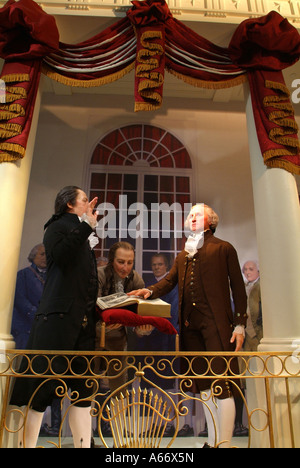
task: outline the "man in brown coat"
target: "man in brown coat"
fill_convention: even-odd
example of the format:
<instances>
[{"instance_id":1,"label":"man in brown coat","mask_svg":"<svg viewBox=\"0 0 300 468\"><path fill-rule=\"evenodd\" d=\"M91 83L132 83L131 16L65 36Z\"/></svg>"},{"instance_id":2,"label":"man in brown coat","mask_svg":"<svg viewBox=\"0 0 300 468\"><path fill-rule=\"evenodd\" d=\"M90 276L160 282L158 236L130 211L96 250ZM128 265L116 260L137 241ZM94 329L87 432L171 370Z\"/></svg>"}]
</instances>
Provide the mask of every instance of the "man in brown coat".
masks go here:
<instances>
[{"instance_id":1,"label":"man in brown coat","mask_svg":"<svg viewBox=\"0 0 300 468\"><path fill-rule=\"evenodd\" d=\"M191 210L186 222L192 232L185 245L185 249L178 255L168 275L156 284L147 288L130 293L153 299L162 296L170 291L178 284L179 296L179 315L181 350L202 352L209 351L239 351L242 347L245 334L244 330L247 319L247 297L236 251L231 244L215 237L214 232L218 224L219 219L216 213L207 205L197 204ZM235 406L233 397L234 385L225 379L217 381L216 378L210 380L206 379L195 379L199 393L206 391L204 408L208 426L209 443L204 446L209 447L217 441L227 441L221 447L229 447L234 426ZM207 361L203 355L193 362L193 371L199 375L207 374L208 366ZM211 368L214 374L223 374L226 370L226 364L222 356L211 359ZM230 367L235 373L239 373L237 359L230 361ZM215 420L218 434L216 438L212 419L212 415ZM231 305L231 297L234 304L234 314Z\"/></svg>"}]
</instances>

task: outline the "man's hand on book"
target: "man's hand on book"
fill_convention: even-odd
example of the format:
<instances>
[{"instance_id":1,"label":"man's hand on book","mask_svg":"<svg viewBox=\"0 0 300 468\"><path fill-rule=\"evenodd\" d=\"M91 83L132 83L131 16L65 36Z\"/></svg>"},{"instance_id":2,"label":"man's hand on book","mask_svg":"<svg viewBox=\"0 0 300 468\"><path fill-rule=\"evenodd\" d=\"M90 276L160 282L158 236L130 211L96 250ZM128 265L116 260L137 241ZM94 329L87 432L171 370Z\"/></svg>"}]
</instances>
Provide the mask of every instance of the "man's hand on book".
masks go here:
<instances>
[{"instance_id":1,"label":"man's hand on book","mask_svg":"<svg viewBox=\"0 0 300 468\"><path fill-rule=\"evenodd\" d=\"M145 299L149 298L153 292L148 289L144 288L145 289L140 289L132 291L129 293L126 294L129 296L136 296L141 297Z\"/></svg>"}]
</instances>

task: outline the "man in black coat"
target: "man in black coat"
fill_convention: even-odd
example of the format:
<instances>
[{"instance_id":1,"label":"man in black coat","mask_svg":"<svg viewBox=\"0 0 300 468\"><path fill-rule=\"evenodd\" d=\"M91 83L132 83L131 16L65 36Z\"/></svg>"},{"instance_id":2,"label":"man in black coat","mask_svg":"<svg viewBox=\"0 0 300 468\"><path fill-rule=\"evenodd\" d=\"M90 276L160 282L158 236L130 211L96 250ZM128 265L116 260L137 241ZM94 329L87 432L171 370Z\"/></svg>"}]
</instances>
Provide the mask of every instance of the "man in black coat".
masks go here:
<instances>
[{"instance_id":1,"label":"man in black coat","mask_svg":"<svg viewBox=\"0 0 300 468\"><path fill-rule=\"evenodd\" d=\"M33 350L48 350L85 351L94 350L95 330L95 308L98 286L96 261L88 240L97 224L97 212L93 213L97 198L89 202L85 193L79 187L69 186L61 190L56 198L55 213L45 226L44 242L47 258L47 277L42 297L34 321L27 348ZM12 405L29 407L21 446L35 447L44 411L57 396L55 392L58 386L78 392L78 399L72 404L69 414L69 420L75 447L89 447L91 438L90 401L82 401L90 395L91 391L84 379L66 379L64 383L60 381L25 377L16 380L11 400ZM33 361L33 371L37 373L46 372L50 356L36 356ZM67 361L62 355L52 360L51 369L56 373L61 374L67 372ZM87 366L84 357L76 357L72 362L72 370L77 374L84 374ZM22 362L20 372L27 372L28 362L24 357Z\"/></svg>"}]
</instances>

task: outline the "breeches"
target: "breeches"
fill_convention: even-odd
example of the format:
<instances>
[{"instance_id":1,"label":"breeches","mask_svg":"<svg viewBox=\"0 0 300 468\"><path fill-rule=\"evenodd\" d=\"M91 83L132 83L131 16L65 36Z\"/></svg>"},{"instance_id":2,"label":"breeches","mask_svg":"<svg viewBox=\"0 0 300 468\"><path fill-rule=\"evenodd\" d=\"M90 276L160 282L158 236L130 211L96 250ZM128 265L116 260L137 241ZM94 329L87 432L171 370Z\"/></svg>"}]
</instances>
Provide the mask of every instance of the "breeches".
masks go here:
<instances>
[{"instance_id":1,"label":"breeches","mask_svg":"<svg viewBox=\"0 0 300 468\"><path fill-rule=\"evenodd\" d=\"M204 352L214 352L231 351L231 344L228 342L228 349L225 350L219 335L215 322L213 318L209 319L207 318L202 326L197 329L193 329L183 326L181 332L181 341L183 350L202 353L193 357L192 366L189 375L193 374L197 376L193 381L194 387L196 386L196 392L201 392L211 388L216 398L223 399L231 397L234 392L234 384L222 377L228 375L232 372L239 374L237 358L217 356L207 356ZM183 360L183 371L187 367ZM231 358L229 367L227 361ZM220 375L222 378L218 378Z\"/></svg>"}]
</instances>

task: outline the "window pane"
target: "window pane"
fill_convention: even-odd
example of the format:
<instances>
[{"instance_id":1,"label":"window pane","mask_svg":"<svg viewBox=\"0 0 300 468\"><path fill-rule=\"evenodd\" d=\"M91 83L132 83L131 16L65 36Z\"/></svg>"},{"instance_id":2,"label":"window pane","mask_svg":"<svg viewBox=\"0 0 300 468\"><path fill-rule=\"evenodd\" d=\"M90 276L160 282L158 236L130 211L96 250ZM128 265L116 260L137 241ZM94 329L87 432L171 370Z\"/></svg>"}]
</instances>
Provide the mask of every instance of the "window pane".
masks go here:
<instances>
[{"instance_id":1,"label":"window pane","mask_svg":"<svg viewBox=\"0 0 300 468\"><path fill-rule=\"evenodd\" d=\"M158 203L158 194L156 193L145 193L144 196L144 203L147 207L149 210L151 207L151 203Z\"/></svg>"},{"instance_id":2,"label":"window pane","mask_svg":"<svg viewBox=\"0 0 300 468\"><path fill-rule=\"evenodd\" d=\"M160 179L160 191L169 192L174 192L174 178L171 176L161 176Z\"/></svg>"},{"instance_id":3,"label":"window pane","mask_svg":"<svg viewBox=\"0 0 300 468\"><path fill-rule=\"evenodd\" d=\"M159 160L160 162L160 166L163 167L167 167L171 168L174 167L172 156L168 155L163 157Z\"/></svg>"},{"instance_id":4,"label":"window pane","mask_svg":"<svg viewBox=\"0 0 300 468\"><path fill-rule=\"evenodd\" d=\"M174 202L174 195L172 194L161 193L160 196L160 203L166 203L170 205L172 205Z\"/></svg>"},{"instance_id":5,"label":"window pane","mask_svg":"<svg viewBox=\"0 0 300 468\"><path fill-rule=\"evenodd\" d=\"M97 164L102 165L100 164L106 165L108 161L109 157L112 151L106 148L101 145L97 145L96 149L95 149L91 160L91 164Z\"/></svg>"},{"instance_id":6,"label":"window pane","mask_svg":"<svg viewBox=\"0 0 300 468\"><path fill-rule=\"evenodd\" d=\"M157 251L158 249L158 239L156 238L152 238L150 232L149 238L143 239L143 256L145 250L150 250Z\"/></svg>"},{"instance_id":7,"label":"window pane","mask_svg":"<svg viewBox=\"0 0 300 468\"><path fill-rule=\"evenodd\" d=\"M150 175L146 175L144 178L144 190L147 191L158 191L158 176Z\"/></svg>"},{"instance_id":8,"label":"window pane","mask_svg":"<svg viewBox=\"0 0 300 468\"><path fill-rule=\"evenodd\" d=\"M176 192L185 193L189 193L190 191L189 177L176 177Z\"/></svg>"},{"instance_id":9,"label":"window pane","mask_svg":"<svg viewBox=\"0 0 300 468\"><path fill-rule=\"evenodd\" d=\"M138 178L138 176L133 174L125 174L124 177L124 190L137 190Z\"/></svg>"},{"instance_id":10,"label":"window pane","mask_svg":"<svg viewBox=\"0 0 300 468\"><path fill-rule=\"evenodd\" d=\"M128 192L123 194L127 196L127 207L129 208L131 204L136 203L137 201L137 192Z\"/></svg>"},{"instance_id":11,"label":"window pane","mask_svg":"<svg viewBox=\"0 0 300 468\"><path fill-rule=\"evenodd\" d=\"M108 183L107 188L111 190L120 190L122 187L122 174L108 174Z\"/></svg>"},{"instance_id":12,"label":"window pane","mask_svg":"<svg viewBox=\"0 0 300 468\"><path fill-rule=\"evenodd\" d=\"M106 175L107 174L99 173L93 173L91 179L91 189L105 189Z\"/></svg>"},{"instance_id":13,"label":"window pane","mask_svg":"<svg viewBox=\"0 0 300 468\"><path fill-rule=\"evenodd\" d=\"M107 191L106 202L111 204L117 209L119 206L119 198L121 194L121 192L119 192L109 191L108 193Z\"/></svg>"}]
</instances>

